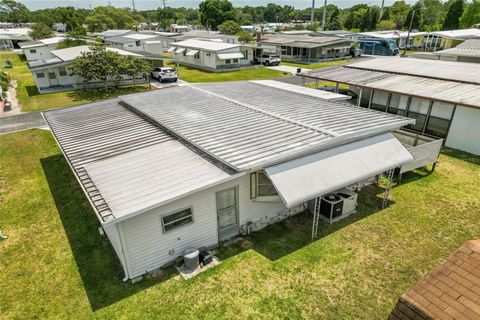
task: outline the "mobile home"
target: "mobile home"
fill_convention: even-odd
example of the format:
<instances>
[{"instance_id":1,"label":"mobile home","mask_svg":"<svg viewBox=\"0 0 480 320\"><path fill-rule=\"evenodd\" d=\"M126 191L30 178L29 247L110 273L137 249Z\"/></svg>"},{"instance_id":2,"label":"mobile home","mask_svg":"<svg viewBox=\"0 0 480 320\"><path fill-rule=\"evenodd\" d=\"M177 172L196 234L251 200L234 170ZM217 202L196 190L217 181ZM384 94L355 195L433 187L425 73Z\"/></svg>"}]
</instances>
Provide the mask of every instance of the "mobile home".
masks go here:
<instances>
[{"instance_id":1,"label":"mobile home","mask_svg":"<svg viewBox=\"0 0 480 320\"><path fill-rule=\"evenodd\" d=\"M172 262L188 248L212 247L239 234L254 231L304 210L308 200L365 180L409 162L414 158L390 132L413 123L412 119L357 107L335 101L349 97L274 81L252 81L187 85L124 96L117 99L45 112L44 117L94 210L124 269L125 280L135 278Z\"/></svg>"}]
</instances>

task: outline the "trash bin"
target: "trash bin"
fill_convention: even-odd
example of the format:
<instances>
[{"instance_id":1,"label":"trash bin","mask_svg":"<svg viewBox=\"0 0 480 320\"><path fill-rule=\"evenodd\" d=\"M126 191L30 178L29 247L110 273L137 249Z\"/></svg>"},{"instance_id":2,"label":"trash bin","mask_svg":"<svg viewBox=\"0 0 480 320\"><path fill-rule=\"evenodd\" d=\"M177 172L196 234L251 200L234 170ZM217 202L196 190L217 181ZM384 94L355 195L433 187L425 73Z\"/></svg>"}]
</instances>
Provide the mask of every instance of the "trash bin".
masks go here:
<instances>
[{"instance_id":1,"label":"trash bin","mask_svg":"<svg viewBox=\"0 0 480 320\"><path fill-rule=\"evenodd\" d=\"M301 73L302 68L301 70L301 68L297 68L297 74Z\"/></svg>"}]
</instances>

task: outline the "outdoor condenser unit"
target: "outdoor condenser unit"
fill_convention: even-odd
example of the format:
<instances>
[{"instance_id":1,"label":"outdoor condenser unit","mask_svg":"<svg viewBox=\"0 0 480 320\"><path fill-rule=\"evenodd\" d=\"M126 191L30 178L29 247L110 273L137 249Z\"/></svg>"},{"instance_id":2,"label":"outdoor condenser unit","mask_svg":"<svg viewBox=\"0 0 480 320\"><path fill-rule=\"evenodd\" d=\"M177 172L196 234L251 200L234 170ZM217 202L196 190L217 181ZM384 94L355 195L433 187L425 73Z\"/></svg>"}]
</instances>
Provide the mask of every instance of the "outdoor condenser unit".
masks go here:
<instances>
[{"instance_id":1,"label":"outdoor condenser unit","mask_svg":"<svg viewBox=\"0 0 480 320\"><path fill-rule=\"evenodd\" d=\"M330 222L334 222L342 218L347 216L356 210L357 198L358 197L356 193L346 189L341 189L323 196L321 197L320 206L320 213L322 217L326 220Z\"/></svg>"}]
</instances>

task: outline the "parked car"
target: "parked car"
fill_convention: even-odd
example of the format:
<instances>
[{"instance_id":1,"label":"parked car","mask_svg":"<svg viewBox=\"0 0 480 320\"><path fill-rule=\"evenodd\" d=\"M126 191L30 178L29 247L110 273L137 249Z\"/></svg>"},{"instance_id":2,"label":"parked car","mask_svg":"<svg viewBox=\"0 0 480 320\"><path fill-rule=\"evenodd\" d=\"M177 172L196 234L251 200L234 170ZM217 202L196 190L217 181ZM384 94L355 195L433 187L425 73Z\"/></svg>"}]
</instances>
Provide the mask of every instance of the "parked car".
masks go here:
<instances>
[{"instance_id":1,"label":"parked car","mask_svg":"<svg viewBox=\"0 0 480 320\"><path fill-rule=\"evenodd\" d=\"M177 75L174 69L169 67L158 67L160 68L155 68L151 73L151 77L155 79L157 79L161 82L166 81L171 81L176 82L177 80Z\"/></svg>"},{"instance_id":2,"label":"parked car","mask_svg":"<svg viewBox=\"0 0 480 320\"><path fill-rule=\"evenodd\" d=\"M264 54L259 57L255 58L254 62L257 64L261 63L267 66L271 66L278 65L280 64L281 60L280 56L276 54Z\"/></svg>"}]
</instances>

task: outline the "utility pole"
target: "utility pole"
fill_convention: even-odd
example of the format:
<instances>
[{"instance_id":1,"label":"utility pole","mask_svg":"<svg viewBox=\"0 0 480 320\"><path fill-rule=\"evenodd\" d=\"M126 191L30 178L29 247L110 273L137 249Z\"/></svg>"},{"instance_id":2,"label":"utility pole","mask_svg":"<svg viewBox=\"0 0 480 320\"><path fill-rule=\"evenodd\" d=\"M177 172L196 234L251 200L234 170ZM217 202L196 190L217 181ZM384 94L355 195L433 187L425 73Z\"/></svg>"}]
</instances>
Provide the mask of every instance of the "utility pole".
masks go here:
<instances>
[{"instance_id":1,"label":"utility pole","mask_svg":"<svg viewBox=\"0 0 480 320\"><path fill-rule=\"evenodd\" d=\"M379 17L379 21L380 21L383 15L384 5L384 0L382 0L380 11Z\"/></svg>"},{"instance_id":2,"label":"utility pole","mask_svg":"<svg viewBox=\"0 0 480 320\"><path fill-rule=\"evenodd\" d=\"M165 10L166 6L166 0L163 0L163 7Z\"/></svg>"},{"instance_id":3,"label":"utility pole","mask_svg":"<svg viewBox=\"0 0 480 320\"><path fill-rule=\"evenodd\" d=\"M311 22L313 25L314 20L315 10L315 0L312 0L311 16Z\"/></svg>"},{"instance_id":4,"label":"utility pole","mask_svg":"<svg viewBox=\"0 0 480 320\"><path fill-rule=\"evenodd\" d=\"M133 11L137 10L136 9L135 6L135 2L136 1L132 0Z\"/></svg>"},{"instance_id":5,"label":"utility pole","mask_svg":"<svg viewBox=\"0 0 480 320\"><path fill-rule=\"evenodd\" d=\"M412 14L410 22L409 29L407 35L406 42L404 48L404 52L403 54L405 57L406 53L407 47L409 40L410 34L412 29L413 19L415 14L415 10L412 10Z\"/></svg>"},{"instance_id":6,"label":"utility pole","mask_svg":"<svg viewBox=\"0 0 480 320\"><path fill-rule=\"evenodd\" d=\"M322 19L322 26L321 28L323 32L325 30L326 22L327 5L327 0L325 0L324 3Z\"/></svg>"}]
</instances>

